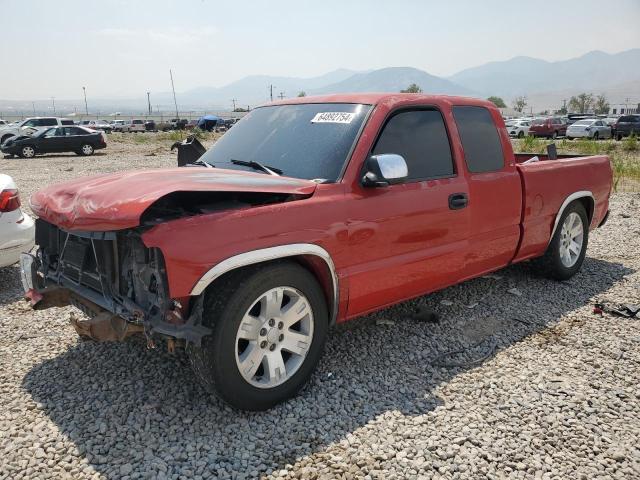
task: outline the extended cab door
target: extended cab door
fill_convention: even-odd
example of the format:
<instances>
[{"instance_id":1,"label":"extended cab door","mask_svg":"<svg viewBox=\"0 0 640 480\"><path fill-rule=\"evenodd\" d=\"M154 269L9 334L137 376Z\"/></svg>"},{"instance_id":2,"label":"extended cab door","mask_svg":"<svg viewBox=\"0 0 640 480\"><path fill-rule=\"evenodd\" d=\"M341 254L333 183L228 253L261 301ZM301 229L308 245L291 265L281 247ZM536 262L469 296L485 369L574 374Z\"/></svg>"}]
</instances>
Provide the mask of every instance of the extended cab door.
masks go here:
<instances>
[{"instance_id":1,"label":"extended cab door","mask_svg":"<svg viewBox=\"0 0 640 480\"><path fill-rule=\"evenodd\" d=\"M469 193L466 178L457 171L447 129L441 112L435 108L410 107L393 112L388 116L372 147L372 154L392 153L402 155L408 166L408 179L405 183L384 187L366 188L357 182L352 200L348 202L348 247L351 264L348 268L349 294L348 316L354 316L405 299L423 294L454 282L463 271L469 231L469 209L465 208Z\"/></svg>"},{"instance_id":2,"label":"extended cab door","mask_svg":"<svg viewBox=\"0 0 640 480\"><path fill-rule=\"evenodd\" d=\"M520 236L520 225L522 206L522 189L510 142L497 109L489 109L481 106L461 105L452 108L454 118L461 141L467 173L469 193L469 246L465 257L466 279L507 265L515 255Z\"/></svg>"}]
</instances>

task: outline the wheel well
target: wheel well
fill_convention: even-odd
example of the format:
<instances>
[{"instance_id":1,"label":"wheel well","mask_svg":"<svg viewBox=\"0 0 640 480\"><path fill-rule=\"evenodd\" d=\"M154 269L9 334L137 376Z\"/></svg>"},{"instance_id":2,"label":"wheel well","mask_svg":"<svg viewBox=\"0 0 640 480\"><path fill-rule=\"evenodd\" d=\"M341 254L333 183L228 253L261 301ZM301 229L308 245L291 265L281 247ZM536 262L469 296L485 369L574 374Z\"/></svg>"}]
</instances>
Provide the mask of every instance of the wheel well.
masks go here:
<instances>
[{"instance_id":1,"label":"wheel well","mask_svg":"<svg viewBox=\"0 0 640 480\"><path fill-rule=\"evenodd\" d=\"M0 143L4 143L6 140L14 136L15 135L9 134L5 135L0 138Z\"/></svg>"},{"instance_id":2,"label":"wheel well","mask_svg":"<svg viewBox=\"0 0 640 480\"><path fill-rule=\"evenodd\" d=\"M582 203L583 207L584 207L588 217L589 225L591 224L593 218L594 210L594 201L592 197L584 196L586 197L581 197L575 200L571 203L579 202Z\"/></svg>"},{"instance_id":3,"label":"wheel well","mask_svg":"<svg viewBox=\"0 0 640 480\"><path fill-rule=\"evenodd\" d=\"M236 275L243 272L260 269L270 265L286 262L292 262L298 264L310 272L316 279L322 288L330 315L330 325L335 324L337 316L339 294L338 290L337 277L332 270L333 265L328 263L324 258L313 254L300 254L266 260L236 267L218 276L206 286L206 290L199 294L203 294L212 287L232 275ZM198 298L192 293L192 300Z\"/></svg>"}]
</instances>

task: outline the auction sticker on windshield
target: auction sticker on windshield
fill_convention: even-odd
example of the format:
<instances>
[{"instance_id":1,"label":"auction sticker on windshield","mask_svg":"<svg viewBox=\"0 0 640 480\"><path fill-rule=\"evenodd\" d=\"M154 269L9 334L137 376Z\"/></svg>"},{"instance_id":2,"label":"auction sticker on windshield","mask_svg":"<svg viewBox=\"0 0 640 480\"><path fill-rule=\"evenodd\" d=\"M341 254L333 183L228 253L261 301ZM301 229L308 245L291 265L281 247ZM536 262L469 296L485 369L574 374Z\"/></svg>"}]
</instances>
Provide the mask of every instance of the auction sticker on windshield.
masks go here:
<instances>
[{"instance_id":1,"label":"auction sticker on windshield","mask_svg":"<svg viewBox=\"0 0 640 480\"><path fill-rule=\"evenodd\" d=\"M320 112L315 115L311 121L311 123L344 123L348 124L353 120L356 114L347 112Z\"/></svg>"}]
</instances>

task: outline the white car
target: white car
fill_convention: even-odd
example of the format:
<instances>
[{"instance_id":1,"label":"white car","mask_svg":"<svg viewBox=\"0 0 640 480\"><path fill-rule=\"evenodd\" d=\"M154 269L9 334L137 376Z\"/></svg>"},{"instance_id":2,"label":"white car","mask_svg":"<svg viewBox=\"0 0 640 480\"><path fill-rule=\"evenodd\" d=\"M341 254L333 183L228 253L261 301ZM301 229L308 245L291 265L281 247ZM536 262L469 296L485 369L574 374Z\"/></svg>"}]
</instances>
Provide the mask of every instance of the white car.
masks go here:
<instances>
[{"instance_id":1,"label":"white car","mask_svg":"<svg viewBox=\"0 0 640 480\"><path fill-rule=\"evenodd\" d=\"M567 129L566 136L568 140L575 138L591 138L595 140L599 139L610 138L612 137L611 127L606 124L603 120L594 118L592 119L587 119L579 120L572 124Z\"/></svg>"},{"instance_id":2,"label":"white car","mask_svg":"<svg viewBox=\"0 0 640 480\"><path fill-rule=\"evenodd\" d=\"M56 117L34 117L25 119L25 120L6 125L0 126L0 145L8 139L15 136L24 134L25 130L33 129L34 130L42 127L61 126L67 126L74 125L73 120Z\"/></svg>"},{"instance_id":3,"label":"white car","mask_svg":"<svg viewBox=\"0 0 640 480\"><path fill-rule=\"evenodd\" d=\"M120 131L125 132L144 132L146 131L145 124L144 120L138 119L134 119L129 122L130 123L125 123Z\"/></svg>"},{"instance_id":4,"label":"white car","mask_svg":"<svg viewBox=\"0 0 640 480\"><path fill-rule=\"evenodd\" d=\"M23 213L20 208L20 200L17 188L13 180L10 176L4 174L0 174L0 267L4 267L12 265L19 261L21 253L30 251L34 245L34 238L35 234L34 221L30 216Z\"/></svg>"},{"instance_id":5,"label":"white car","mask_svg":"<svg viewBox=\"0 0 640 480\"><path fill-rule=\"evenodd\" d=\"M505 123L508 132L511 137L516 137L521 138L529 134L530 122L531 121L519 119L514 120L510 120Z\"/></svg>"}]
</instances>

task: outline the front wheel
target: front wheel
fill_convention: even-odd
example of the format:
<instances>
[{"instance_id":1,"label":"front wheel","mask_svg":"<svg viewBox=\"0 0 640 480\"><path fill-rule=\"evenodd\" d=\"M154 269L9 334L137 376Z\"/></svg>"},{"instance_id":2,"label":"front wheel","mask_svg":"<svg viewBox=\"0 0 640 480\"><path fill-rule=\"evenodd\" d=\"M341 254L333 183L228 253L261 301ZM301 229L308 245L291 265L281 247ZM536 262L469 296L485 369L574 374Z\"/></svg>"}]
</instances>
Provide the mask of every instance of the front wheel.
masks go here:
<instances>
[{"instance_id":1,"label":"front wheel","mask_svg":"<svg viewBox=\"0 0 640 480\"><path fill-rule=\"evenodd\" d=\"M524 132L522 131L520 131L517 136L519 137L517 138L521 138L520 139L524 137Z\"/></svg>"},{"instance_id":2,"label":"front wheel","mask_svg":"<svg viewBox=\"0 0 640 480\"><path fill-rule=\"evenodd\" d=\"M235 408L257 411L265 410L295 395L309 379L321 356L328 328L328 311L322 288L311 273L298 264L285 262L263 266L251 267L230 274L205 292L203 324L212 329L212 333L204 338L200 347L190 347L188 351L195 372L205 387Z\"/></svg>"},{"instance_id":3,"label":"front wheel","mask_svg":"<svg viewBox=\"0 0 640 480\"><path fill-rule=\"evenodd\" d=\"M589 228L588 218L584 206L579 201L575 201L566 208L559 221L552 239L544 255L533 262L536 267L546 276L558 280L567 280L576 274L580 269L585 257L588 242Z\"/></svg>"},{"instance_id":4,"label":"front wheel","mask_svg":"<svg viewBox=\"0 0 640 480\"><path fill-rule=\"evenodd\" d=\"M596 141L599 139L599 133L597 132L595 132L593 136L593 140L597 140Z\"/></svg>"},{"instance_id":5,"label":"front wheel","mask_svg":"<svg viewBox=\"0 0 640 480\"><path fill-rule=\"evenodd\" d=\"M33 158L35 155L35 151L34 147L30 146L24 146L20 151L20 156L23 158Z\"/></svg>"},{"instance_id":6,"label":"front wheel","mask_svg":"<svg viewBox=\"0 0 640 480\"><path fill-rule=\"evenodd\" d=\"M551 137L551 138L555 140L558 136L558 132L556 131L554 131Z\"/></svg>"}]
</instances>

